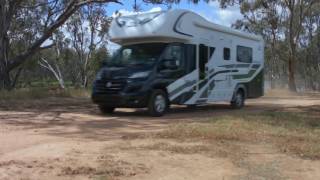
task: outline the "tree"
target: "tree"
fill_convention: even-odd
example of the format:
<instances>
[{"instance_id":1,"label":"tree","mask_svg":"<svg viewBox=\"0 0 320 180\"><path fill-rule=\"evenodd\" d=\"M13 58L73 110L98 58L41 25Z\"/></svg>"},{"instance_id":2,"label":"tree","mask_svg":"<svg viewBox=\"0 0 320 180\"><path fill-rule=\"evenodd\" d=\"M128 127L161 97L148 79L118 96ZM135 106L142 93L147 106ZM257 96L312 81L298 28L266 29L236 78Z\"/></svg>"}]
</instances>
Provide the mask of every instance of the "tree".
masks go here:
<instances>
[{"instance_id":1,"label":"tree","mask_svg":"<svg viewBox=\"0 0 320 180\"><path fill-rule=\"evenodd\" d=\"M305 21L306 17L310 15L311 11L311 9L316 2L320 3L319 2L318 0L307 0L309 1L301 0L284 0L284 3L282 3L283 11L287 12L287 28L286 37L289 47L288 67L289 85L289 89L293 91L297 91L295 80L295 68L297 52L297 49L300 37L302 33L303 28L303 24Z\"/></svg>"},{"instance_id":2,"label":"tree","mask_svg":"<svg viewBox=\"0 0 320 180\"><path fill-rule=\"evenodd\" d=\"M54 44L53 48L52 48L46 51L54 50L53 51L53 53L46 53L46 55L42 55L42 53L40 53L40 59L38 62L39 65L44 68L50 71L54 76L55 77L59 84L61 89L65 89L65 84L61 66L63 67L63 59L61 53L67 46L69 44L64 41L64 36L62 32L60 31L56 31L52 36L50 39L52 40Z\"/></svg>"},{"instance_id":3,"label":"tree","mask_svg":"<svg viewBox=\"0 0 320 180\"><path fill-rule=\"evenodd\" d=\"M266 39L270 38L271 40L269 44L271 45L271 61L274 64L278 63L276 50L277 40L277 36L286 42L287 42L288 52L287 63L288 81L289 89L293 91L297 91L295 74L299 44L301 36L304 32L304 25L307 19L311 14L315 6L320 3L318 0L285 0L281 1L257 0L252 1L238 1L241 5L241 11L245 18L247 25L254 27L261 26L254 31L264 34ZM235 0L225 0L225 2L235 2ZM269 28L270 33L266 32Z\"/></svg>"},{"instance_id":4,"label":"tree","mask_svg":"<svg viewBox=\"0 0 320 180\"><path fill-rule=\"evenodd\" d=\"M87 87L88 81L88 71L90 68L90 62L92 53L102 44L107 44L107 33L111 20L106 15L105 9L101 6L90 5L86 7L79 9L70 19L67 23L66 33L68 33L70 37L71 41L71 46L75 51L77 55L77 59L75 63L77 69L79 73L78 78L79 76L79 84L83 87Z\"/></svg>"},{"instance_id":5,"label":"tree","mask_svg":"<svg viewBox=\"0 0 320 180\"><path fill-rule=\"evenodd\" d=\"M281 56L285 51L279 46L279 42L284 35L283 26L284 14L278 11L278 9L280 6L280 1L254 1L250 2L245 2L241 3L240 9L245 19L237 20L233 27L235 28L252 33L256 33L262 35L266 43L265 55L266 63L266 70L269 80L271 84L271 88L275 88L276 81L279 80L283 72L280 68L279 64L283 64ZM283 51L279 51L280 47Z\"/></svg>"},{"instance_id":6,"label":"tree","mask_svg":"<svg viewBox=\"0 0 320 180\"><path fill-rule=\"evenodd\" d=\"M12 85L10 74L11 71L29 59L34 54L45 48L42 46L44 42L50 38L53 32L63 25L68 19L72 15L80 8L86 5L94 3L121 3L117 0L70 0L68 1L60 0L3 0L0 3L0 79L0 89L10 89ZM37 25L37 30L29 46L24 49L23 51L16 54L12 54L12 43L10 35L16 32L13 25L18 19L26 14L32 15L40 17L39 19L35 19L38 23L32 25ZM23 41L27 36L23 36L19 38ZM19 21L24 25L23 22Z\"/></svg>"}]
</instances>

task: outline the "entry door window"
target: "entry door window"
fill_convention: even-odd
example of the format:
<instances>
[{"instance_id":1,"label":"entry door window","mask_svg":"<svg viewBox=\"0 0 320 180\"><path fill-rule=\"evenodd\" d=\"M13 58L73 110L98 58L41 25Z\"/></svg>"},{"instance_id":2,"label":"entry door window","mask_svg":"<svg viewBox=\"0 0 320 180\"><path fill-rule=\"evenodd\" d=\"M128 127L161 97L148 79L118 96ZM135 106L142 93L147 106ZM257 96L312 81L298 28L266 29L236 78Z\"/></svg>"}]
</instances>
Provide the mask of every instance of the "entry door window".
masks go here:
<instances>
[{"instance_id":1,"label":"entry door window","mask_svg":"<svg viewBox=\"0 0 320 180\"><path fill-rule=\"evenodd\" d=\"M199 47L199 77L200 79L204 79L206 77L205 72L206 74L205 70L205 66L207 63L209 58L208 53L209 55L208 50L208 46L206 46L202 44L200 44Z\"/></svg>"},{"instance_id":2,"label":"entry door window","mask_svg":"<svg viewBox=\"0 0 320 180\"><path fill-rule=\"evenodd\" d=\"M189 73L195 70L197 65L196 60L197 55L196 52L196 45L192 44L185 44L185 62L186 64L185 68L186 66L185 70L186 68L186 73Z\"/></svg>"}]
</instances>

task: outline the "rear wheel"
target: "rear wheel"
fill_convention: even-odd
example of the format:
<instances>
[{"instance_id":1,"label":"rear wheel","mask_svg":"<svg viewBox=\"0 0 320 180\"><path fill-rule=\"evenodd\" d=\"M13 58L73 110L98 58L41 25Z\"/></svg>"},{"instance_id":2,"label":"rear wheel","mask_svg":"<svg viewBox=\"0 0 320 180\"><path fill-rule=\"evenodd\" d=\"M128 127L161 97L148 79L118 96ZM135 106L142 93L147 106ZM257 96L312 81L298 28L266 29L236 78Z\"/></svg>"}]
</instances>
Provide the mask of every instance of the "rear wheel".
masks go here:
<instances>
[{"instance_id":1,"label":"rear wheel","mask_svg":"<svg viewBox=\"0 0 320 180\"><path fill-rule=\"evenodd\" d=\"M160 90L154 90L151 95L148 104L148 110L150 115L153 116L158 117L164 115L168 108L168 100L167 95L164 91Z\"/></svg>"},{"instance_id":2,"label":"rear wheel","mask_svg":"<svg viewBox=\"0 0 320 180\"><path fill-rule=\"evenodd\" d=\"M234 95L234 96L231 102L231 107L235 109L239 109L243 107L245 103L245 96L243 91L242 90L238 90Z\"/></svg>"},{"instance_id":3,"label":"rear wheel","mask_svg":"<svg viewBox=\"0 0 320 180\"><path fill-rule=\"evenodd\" d=\"M100 105L99 106L100 111L104 114L110 114L114 112L115 108L115 107L106 106Z\"/></svg>"}]
</instances>

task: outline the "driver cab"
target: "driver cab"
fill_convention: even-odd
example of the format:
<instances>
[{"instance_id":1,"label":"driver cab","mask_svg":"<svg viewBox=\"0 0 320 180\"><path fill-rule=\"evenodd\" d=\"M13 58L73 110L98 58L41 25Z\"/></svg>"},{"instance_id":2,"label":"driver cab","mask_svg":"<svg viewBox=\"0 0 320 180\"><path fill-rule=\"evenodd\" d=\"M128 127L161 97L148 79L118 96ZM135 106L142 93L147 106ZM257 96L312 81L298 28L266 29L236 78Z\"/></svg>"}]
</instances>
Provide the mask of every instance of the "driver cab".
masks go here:
<instances>
[{"instance_id":1,"label":"driver cab","mask_svg":"<svg viewBox=\"0 0 320 180\"><path fill-rule=\"evenodd\" d=\"M93 101L98 104L102 112L112 112L115 108L122 107L148 107L152 115L159 116L163 114L170 103L177 103L170 101L169 92L167 87L177 81L181 81L187 76L189 77L190 72L194 72L196 68L196 45L180 43L164 43L160 42L156 43L152 42L153 43L140 43L124 45L118 50L110 60L105 62L104 65L98 73L94 84L92 96ZM196 76L190 76L195 80L199 77Z\"/></svg>"}]
</instances>

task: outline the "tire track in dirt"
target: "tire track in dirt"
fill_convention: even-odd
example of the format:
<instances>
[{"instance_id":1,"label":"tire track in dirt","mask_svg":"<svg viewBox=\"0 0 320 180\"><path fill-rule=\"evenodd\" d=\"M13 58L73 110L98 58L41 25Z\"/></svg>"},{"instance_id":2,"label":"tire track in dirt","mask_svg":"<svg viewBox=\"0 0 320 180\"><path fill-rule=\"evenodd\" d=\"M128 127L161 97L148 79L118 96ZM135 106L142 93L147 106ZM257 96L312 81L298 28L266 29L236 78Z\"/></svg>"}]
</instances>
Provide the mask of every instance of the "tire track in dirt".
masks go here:
<instances>
[{"instance_id":1,"label":"tire track in dirt","mask_svg":"<svg viewBox=\"0 0 320 180\"><path fill-rule=\"evenodd\" d=\"M264 144L244 144L244 157L239 159L215 157L210 157L200 154L177 154L164 151L148 150L125 150L116 148L122 145L137 142L123 137L132 137L138 134L158 131L164 129L169 124L179 122L191 122L206 119L218 115L243 112L252 113L277 110L283 108L287 109L304 106L313 106L320 105L320 99L300 96L295 97L268 97L255 100L249 100L246 107L242 110L231 110L227 104L213 105L191 109L176 105L166 116L159 118L152 118L146 115L144 110L134 111L130 109L121 109L111 116L100 115L95 105L91 104L89 100L52 98L46 101L26 102L22 104L17 103L5 108L0 108L0 179L5 179L4 174L9 175L10 179L19 179L24 178L34 179L44 177L48 179L68 179L72 178L83 179L90 179L95 178L97 173L108 171L108 167L112 169L112 165L106 165L104 170L96 169L101 167L97 161L98 157L112 157L114 162L125 162L115 168L124 168L125 174L133 169L132 175L118 176L116 178L125 179L222 179L257 179L261 178L274 179L319 179L320 165L318 161L303 160L297 157L292 157L279 153L269 146ZM102 173L101 177L108 176L108 173ZM150 144L154 142L145 142Z\"/></svg>"}]
</instances>

